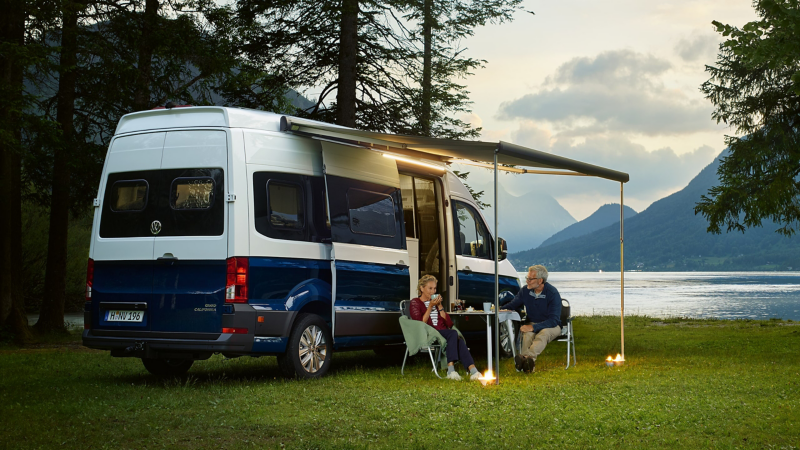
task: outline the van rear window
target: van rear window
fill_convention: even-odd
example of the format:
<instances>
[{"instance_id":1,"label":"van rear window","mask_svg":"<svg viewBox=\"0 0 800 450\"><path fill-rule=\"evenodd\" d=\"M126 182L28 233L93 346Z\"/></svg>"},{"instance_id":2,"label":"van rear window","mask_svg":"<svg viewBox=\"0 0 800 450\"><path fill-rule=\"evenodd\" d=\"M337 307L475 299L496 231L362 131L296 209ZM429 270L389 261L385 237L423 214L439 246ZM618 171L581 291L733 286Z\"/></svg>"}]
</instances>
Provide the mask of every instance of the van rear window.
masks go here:
<instances>
[{"instance_id":1,"label":"van rear window","mask_svg":"<svg viewBox=\"0 0 800 450\"><path fill-rule=\"evenodd\" d=\"M224 171L220 168L180 168L116 173L109 173L102 208L99 235L103 238L194 236L221 236L225 230Z\"/></svg>"},{"instance_id":2,"label":"van rear window","mask_svg":"<svg viewBox=\"0 0 800 450\"><path fill-rule=\"evenodd\" d=\"M118 181L114 183L111 189L111 209L115 212L138 211L145 209L147 201L148 184L146 180L141 179L137 180L128 180Z\"/></svg>"},{"instance_id":3,"label":"van rear window","mask_svg":"<svg viewBox=\"0 0 800 450\"><path fill-rule=\"evenodd\" d=\"M170 195L170 205L173 210L201 210L211 208L214 202L214 180L209 177L203 177L201 178L178 178L173 180Z\"/></svg>"}]
</instances>

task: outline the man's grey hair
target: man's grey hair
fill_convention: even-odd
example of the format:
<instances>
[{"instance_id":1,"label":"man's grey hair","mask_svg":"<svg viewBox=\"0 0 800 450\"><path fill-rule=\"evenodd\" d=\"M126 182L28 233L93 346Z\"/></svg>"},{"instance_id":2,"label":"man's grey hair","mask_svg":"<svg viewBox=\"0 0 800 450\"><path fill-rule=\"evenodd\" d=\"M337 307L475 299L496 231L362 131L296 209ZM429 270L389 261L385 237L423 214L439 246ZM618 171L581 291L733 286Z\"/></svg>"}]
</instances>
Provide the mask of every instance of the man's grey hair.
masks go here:
<instances>
[{"instance_id":1,"label":"man's grey hair","mask_svg":"<svg viewBox=\"0 0 800 450\"><path fill-rule=\"evenodd\" d=\"M546 282L548 277L548 272L546 268L542 265L533 265L528 268L528 272L535 272L536 274L536 278L540 278L543 279L543 282Z\"/></svg>"}]
</instances>

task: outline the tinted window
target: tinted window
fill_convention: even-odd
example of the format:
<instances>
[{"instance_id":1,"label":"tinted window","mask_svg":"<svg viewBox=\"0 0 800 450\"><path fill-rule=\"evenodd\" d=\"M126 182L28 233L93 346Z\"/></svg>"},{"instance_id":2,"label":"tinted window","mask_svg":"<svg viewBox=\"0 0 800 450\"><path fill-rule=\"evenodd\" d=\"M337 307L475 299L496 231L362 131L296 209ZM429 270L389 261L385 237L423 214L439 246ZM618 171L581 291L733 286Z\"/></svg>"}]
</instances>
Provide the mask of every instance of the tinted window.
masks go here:
<instances>
[{"instance_id":1,"label":"tinted window","mask_svg":"<svg viewBox=\"0 0 800 450\"><path fill-rule=\"evenodd\" d=\"M491 259L491 238L480 216L474 208L462 202L454 201L454 217L456 233L455 239L457 254L465 256L487 259Z\"/></svg>"},{"instance_id":2,"label":"tinted window","mask_svg":"<svg viewBox=\"0 0 800 450\"><path fill-rule=\"evenodd\" d=\"M218 236L224 234L225 202L216 200L224 198L224 185L223 170L218 168L204 168L200 169L166 169L161 171L162 183L157 197L158 207L153 218L162 222L162 229L158 236Z\"/></svg>"},{"instance_id":3,"label":"tinted window","mask_svg":"<svg viewBox=\"0 0 800 450\"><path fill-rule=\"evenodd\" d=\"M385 194L358 189L349 189L347 195L350 223L350 228L353 233L374 235L392 237L396 234L395 221L395 206L391 197Z\"/></svg>"},{"instance_id":4,"label":"tinted window","mask_svg":"<svg viewBox=\"0 0 800 450\"><path fill-rule=\"evenodd\" d=\"M318 177L275 172L256 172L253 176L254 217L256 232L271 238L315 242L320 242L330 237L330 225L326 225L327 220L325 192L325 184L322 177Z\"/></svg>"},{"instance_id":5,"label":"tinted window","mask_svg":"<svg viewBox=\"0 0 800 450\"><path fill-rule=\"evenodd\" d=\"M272 226L277 228L302 229L304 225L303 200L303 191L301 186L297 184L290 184L278 181L272 180L267 183L268 199L269 219Z\"/></svg>"},{"instance_id":6,"label":"tinted window","mask_svg":"<svg viewBox=\"0 0 800 450\"><path fill-rule=\"evenodd\" d=\"M100 227L100 236L104 238L114 238L154 236L151 230L151 224L155 221L161 222L161 229L157 236L218 236L224 234L225 202L214 200L224 196L224 171L219 168L190 169L171 169L109 174L102 209Z\"/></svg>"},{"instance_id":7,"label":"tinted window","mask_svg":"<svg viewBox=\"0 0 800 450\"><path fill-rule=\"evenodd\" d=\"M110 191L111 197L108 201L110 201L111 210L115 212L138 211L145 209L147 201L148 184L146 180L141 179L139 180L128 180L118 181L114 183Z\"/></svg>"},{"instance_id":8,"label":"tinted window","mask_svg":"<svg viewBox=\"0 0 800 450\"><path fill-rule=\"evenodd\" d=\"M215 196L214 181L210 178L205 177L201 178L180 178L173 180L170 197L170 205L173 210L198 210L209 209L213 205Z\"/></svg>"},{"instance_id":9,"label":"tinted window","mask_svg":"<svg viewBox=\"0 0 800 450\"><path fill-rule=\"evenodd\" d=\"M401 205L400 189L360 180L328 175L326 179L330 211L331 237L336 242L400 249L406 249L405 230Z\"/></svg>"}]
</instances>

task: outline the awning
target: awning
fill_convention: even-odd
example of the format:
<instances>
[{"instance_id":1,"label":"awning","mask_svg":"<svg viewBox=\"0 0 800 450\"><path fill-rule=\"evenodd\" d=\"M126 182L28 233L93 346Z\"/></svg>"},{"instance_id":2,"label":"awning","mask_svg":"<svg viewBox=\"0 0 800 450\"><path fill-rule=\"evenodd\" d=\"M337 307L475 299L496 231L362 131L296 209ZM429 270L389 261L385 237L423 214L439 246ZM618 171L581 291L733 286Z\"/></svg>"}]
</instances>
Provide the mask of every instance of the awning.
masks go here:
<instances>
[{"instance_id":1,"label":"awning","mask_svg":"<svg viewBox=\"0 0 800 450\"><path fill-rule=\"evenodd\" d=\"M505 142L466 141L391 134L358 130L306 119L302 119L284 115L281 119L281 130L344 141L414 157L442 162L454 162L458 159L476 161L491 164L495 163L495 151L497 155L497 163L501 164L548 169L567 170L581 174L603 178L624 183L629 181L629 174L598 166Z\"/></svg>"}]
</instances>

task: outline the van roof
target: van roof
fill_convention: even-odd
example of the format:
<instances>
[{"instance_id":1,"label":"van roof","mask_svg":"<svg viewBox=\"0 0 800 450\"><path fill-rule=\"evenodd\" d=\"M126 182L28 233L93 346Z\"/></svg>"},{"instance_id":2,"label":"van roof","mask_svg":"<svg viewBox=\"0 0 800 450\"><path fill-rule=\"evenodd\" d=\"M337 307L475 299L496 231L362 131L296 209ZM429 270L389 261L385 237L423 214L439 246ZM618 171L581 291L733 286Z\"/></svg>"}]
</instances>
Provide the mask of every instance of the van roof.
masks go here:
<instances>
[{"instance_id":1,"label":"van roof","mask_svg":"<svg viewBox=\"0 0 800 450\"><path fill-rule=\"evenodd\" d=\"M246 128L270 131L280 131L280 119L282 115L269 112L248 109L211 106L197 106L143 111L127 114L121 118L116 129L115 135L167 128L208 127Z\"/></svg>"}]
</instances>

